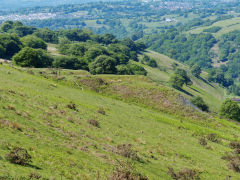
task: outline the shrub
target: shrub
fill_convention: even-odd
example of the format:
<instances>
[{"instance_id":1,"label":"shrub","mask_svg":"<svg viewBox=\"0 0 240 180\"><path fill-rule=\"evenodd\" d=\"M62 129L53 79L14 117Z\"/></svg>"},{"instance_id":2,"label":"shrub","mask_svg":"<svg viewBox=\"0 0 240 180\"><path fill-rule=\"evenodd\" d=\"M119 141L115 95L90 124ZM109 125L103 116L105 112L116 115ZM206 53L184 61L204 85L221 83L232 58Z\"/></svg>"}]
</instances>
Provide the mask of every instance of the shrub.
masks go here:
<instances>
[{"instance_id":1,"label":"shrub","mask_svg":"<svg viewBox=\"0 0 240 180\"><path fill-rule=\"evenodd\" d=\"M207 146L207 142L205 138L204 137L200 137L202 138L199 138L199 144L203 146Z\"/></svg>"},{"instance_id":2,"label":"shrub","mask_svg":"<svg viewBox=\"0 0 240 180\"><path fill-rule=\"evenodd\" d=\"M19 147L15 147L12 151L11 149L11 152L5 156L7 160L11 162L12 163L22 165L27 165L32 162L31 160L31 156L28 154L27 150Z\"/></svg>"},{"instance_id":3,"label":"shrub","mask_svg":"<svg viewBox=\"0 0 240 180\"><path fill-rule=\"evenodd\" d=\"M110 176L108 179L113 180L148 180L148 178L140 173L136 172L134 165L135 164L128 162L130 161L124 162L122 162L118 161L119 165L115 165L115 167L116 167L114 171Z\"/></svg>"},{"instance_id":4,"label":"shrub","mask_svg":"<svg viewBox=\"0 0 240 180\"><path fill-rule=\"evenodd\" d=\"M76 104L72 102L70 102L67 106L67 108L71 109L75 111L78 111L77 108Z\"/></svg>"},{"instance_id":5,"label":"shrub","mask_svg":"<svg viewBox=\"0 0 240 180\"><path fill-rule=\"evenodd\" d=\"M203 111L207 111L208 112L209 111L209 107L208 106L201 97L197 96L198 97L195 97L191 99L191 103L193 104Z\"/></svg>"},{"instance_id":6,"label":"shrub","mask_svg":"<svg viewBox=\"0 0 240 180\"><path fill-rule=\"evenodd\" d=\"M53 59L44 51L39 49L35 49L27 47L24 48L12 58L14 63L17 65L24 67L33 67L37 68L50 67L52 64Z\"/></svg>"},{"instance_id":7,"label":"shrub","mask_svg":"<svg viewBox=\"0 0 240 180\"><path fill-rule=\"evenodd\" d=\"M235 102L229 99L227 99L222 105L220 111L221 115L222 115L227 118L240 121L240 108L238 104L236 103L238 102Z\"/></svg>"},{"instance_id":8,"label":"shrub","mask_svg":"<svg viewBox=\"0 0 240 180\"><path fill-rule=\"evenodd\" d=\"M178 180L195 180L200 179L199 174L196 170L186 169L188 168L184 169L183 169L176 173L175 174L174 169L169 167L168 169L169 169L168 173L173 179Z\"/></svg>"},{"instance_id":9,"label":"shrub","mask_svg":"<svg viewBox=\"0 0 240 180\"><path fill-rule=\"evenodd\" d=\"M130 144L121 144L117 146L117 154L118 154L125 157L135 160L139 161L141 160L139 156L138 157L137 152L132 149L132 145Z\"/></svg>"},{"instance_id":10,"label":"shrub","mask_svg":"<svg viewBox=\"0 0 240 180\"><path fill-rule=\"evenodd\" d=\"M88 122L89 124L98 128L100 128L100 123L96 120L88 120Z\"/></svg>"},{"instance_id":11,"label":"shrub","mask_svg":"<svg viewBox=\"0 0 240 180\"><path fill-rule=\"evenodd\" d=\"M212 133L210 134L208 134L207 137L208 140L213 142L218 143L219 141L216 134Z\"/></svg>"},{"instance_id":12,"label":"shrub","mask_svg":"<svg viewBox=\"0 0 240 180\"><path fill-rule=\"evenodd\" d=\"M234 149L240 149L240 142L234 141L230 143L229 146Z\"/></svg>"},{"instance_id":13,"label":"shrub","mask_svg":"<svg viewBox=\"0 0 240 180\"><path fill-rule=\"evenodd\" d=\"M93 62L89 65L90 73L93 74L115 74L116 72L116 60L113 58L105 55L101 55L96 58L94 62Z\"/></svg>"}]
</instances>

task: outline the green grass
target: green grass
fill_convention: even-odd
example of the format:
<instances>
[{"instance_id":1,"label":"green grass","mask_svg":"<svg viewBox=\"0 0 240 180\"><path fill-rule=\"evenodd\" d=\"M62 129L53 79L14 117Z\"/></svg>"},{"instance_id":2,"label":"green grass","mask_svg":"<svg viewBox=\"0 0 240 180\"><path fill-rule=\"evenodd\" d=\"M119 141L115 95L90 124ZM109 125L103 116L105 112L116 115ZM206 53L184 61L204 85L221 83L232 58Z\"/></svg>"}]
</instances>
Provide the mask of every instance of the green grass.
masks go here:
<instances>
[{"instance_id":1,"label":"green grass","mask_svg":"<svg viewBox=\"0 0 240 180\"><path fill-rule=\"evenodd\" d=\"M42 178L57 179L106 179L112 172L117 160L126 161L128 159L117 154L112 151L120 144L131 144L143 162L134 161L136 170L152 179L172 179L168 174L168 167L172 167L177 171L184 168L199 170L201 179L223 179L229 175L236 180L240 178L239 174L227 169L227 162L221 159L226 151L231 151L228 145L229 141L239 138L240 125L235 122L212 117L201 118L197 120L182 116L177 116L173 113L163 111L155 107L162 107L161 103L147 106L147 96L139 97L142 101L136 101L130 97L122 96L121 92L116 91L116 95L110 93L114 86L121 86L132 88L131 90L147 88L146 92L155 92L164 93L171 103L175 101L168 96L177 95L170 88L156 84L147 78L139 76L117 76L109 75L94 76L90 78L101 78L108 82L113 82L108 87L102 87L99 92L91 90L86 84L80 88L72 83L76 78L84 84L89 77L88 73L81 71L73 71L63 70L60 75L66 78L62 80L55 80L51 75L52 70L26 69L16 68L5 65L0 65L0 119L11 123L15 122L21 127L22 132L4 123L0 124L0 177L16 179L24 178L28 179L29 174L34 172L42 176ZM12 164L5 159L5 155L15 146L26 148L32 157L32 166L23 166ZM210 150L198 144L199 135L205 135L210 133L216 133L222 141L218 143L207 142ZM86 122L90 119L94 119L100 122L100 128L93 127ZM69 103L75 103L78 111L66 108ZM107 112L105 116L96 111L101 107ZM39 75L38 71L46 71L46 75ZM161 95L158 98L161 102Z\"/></svg>"},{"instance_id":2,"label":"green grass","mask_svg":"<svg viewBox=\"0 0 240 180\"><path fill-rule=\"evenodd\" d=\"M222 29L216 33L213 33L213 35L217 38L218 38L222 35L230 32L235 30L239 30L240 26L239 19L240 21L240 18L238 17L233 17L235 18L220 21L216 22L210 26L198 27L187 32L187 33L196 34L204 32L202 31L204 30L212 27L217 26L221 27Z\"/></svg>"},{"instance_id":3,"label":"green grass","mask_svg":"<svg viewBox=\"0 0 240 180\"><path fill-rule=\"evenodd\" d=\"M171 76L174 72L174 68L173 70L172 65L174 63L178 64L178 67L181 68L185 69L193 82L193 86L184 86L183 89L186 92L178 92L180 93L184 96L189 99L194 96L201 96L204 100L210 107L212 111L218 112L220 108L220 106L226 97L224 89L219 87L217 84L207 82L205 79L206 79L206 71L201 74L202 79L197 78L192 75L188 66L186 66L166 56L152 51L148 51L146 54L153 58L157 61L159 67L157 68L152 68L148 66L143 66L147 69L149 78L156 82L160 84L163 84L167 86L169 85L168 82Z\"/></svg>"}]
</instances>

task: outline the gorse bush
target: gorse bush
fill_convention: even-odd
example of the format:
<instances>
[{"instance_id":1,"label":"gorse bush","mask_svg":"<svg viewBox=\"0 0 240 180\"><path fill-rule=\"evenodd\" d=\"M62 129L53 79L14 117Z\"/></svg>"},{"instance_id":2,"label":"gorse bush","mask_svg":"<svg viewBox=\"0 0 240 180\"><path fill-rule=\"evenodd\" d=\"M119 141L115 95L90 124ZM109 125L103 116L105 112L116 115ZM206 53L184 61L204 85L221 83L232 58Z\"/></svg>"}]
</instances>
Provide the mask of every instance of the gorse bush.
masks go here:
<instances>
[{"instance_id":1,"label":"gorse bush","mask_svg":"<svg viewBox=\"0 0 240 180\"><path fill-rule=\"evenodd\" d=\"M11 162L12 163L22 165L27 165L33 161L31 161L31 157L28 153L27 150L19 147L16 147L12 149L10 153L5 156L7 160Z\"/></svg>"}]
</instances>

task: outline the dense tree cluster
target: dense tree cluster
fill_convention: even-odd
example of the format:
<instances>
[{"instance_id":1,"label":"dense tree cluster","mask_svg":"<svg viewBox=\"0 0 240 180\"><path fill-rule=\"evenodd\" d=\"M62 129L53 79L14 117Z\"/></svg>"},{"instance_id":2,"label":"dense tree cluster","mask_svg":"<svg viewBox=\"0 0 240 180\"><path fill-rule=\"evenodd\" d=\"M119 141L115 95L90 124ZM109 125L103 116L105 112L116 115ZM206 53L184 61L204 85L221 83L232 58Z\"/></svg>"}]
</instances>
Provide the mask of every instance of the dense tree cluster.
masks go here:
<instances>
[{"instance_id":1,"label":"dense tree cluster","mask_svg":"<svg viewBox=\"0 0 240 180\"><path fill-rule=\"evenodd\" d=\"M138 62L138 53L146 48L142 42L135 42L130 39L119 40L114 36L110 34L100 35L94 35L91 31L78 29L52 31L48 29L36 29L25 26L19 22L11 22L9 21L1 25L2 34L0 34L0 58L12 58L15 64L24 67L35 67L39 68L44 67L51 67L73 69L81 69L88 70L93 74L137 74L146 75L147 73L145 69L133 62ZM47 43L45 42L57 43L57 46L62 56L52 57L47 53ZM20 27L21 25L27 29L31 29L32 31L28 33L22 33L19 36L15 31L16 27Z\"/></svg>"},{"instance_id":2,"label":"dense tree cluster","mask_svg":"<svg viewBox=\"0 0 240 180\"><path fill-rule=\"evenodd\" d=\"M210 68L212 65L212 61L208 54L212 46L216 43L216 39L210 34L194 34L187 36L183 34L182 34L176 29L172 29L165 32L150 36L145 37L144 40L147 46L151 48L151 49L164 54L170 57L186 63L190 65L192 64L196 64L202 67L206 68Z\"/></svg>"}]
</instances>

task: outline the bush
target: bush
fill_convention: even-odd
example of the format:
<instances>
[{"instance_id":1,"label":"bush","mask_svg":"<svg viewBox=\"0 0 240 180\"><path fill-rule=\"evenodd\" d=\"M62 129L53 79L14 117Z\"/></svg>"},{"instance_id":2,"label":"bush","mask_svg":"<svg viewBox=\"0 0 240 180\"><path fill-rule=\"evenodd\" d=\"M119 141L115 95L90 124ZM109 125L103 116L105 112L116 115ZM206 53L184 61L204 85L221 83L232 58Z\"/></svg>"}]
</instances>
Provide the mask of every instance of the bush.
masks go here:
<instances>
[{"instance_id":1,"label":"bush","mask_svg":"<svg viewBox=\"0 0 240 180\"><path fill-rule=\"evenodd\" d=\"M88 120L88 122L89 124L98 128L100 128L100 123L96 120Z\"/></svg>"},{"instance_id":2,"label":"bush","mask_svg":"<svg viewBox=\"0 0 240 180\"><path fill-rule=\"evenodd\" d=\"M209 111L209 107L208 106L203 100L201 97L197 96L198 97L195 97L191 99L191 103L193 104L203 111L209 112L207 111Z\"/></svg>"},{"instance_id":3,"label":"bush","mask_svg":"<svg viewBox=\"0 0 240 180\"><path fill-rule=\"evenodd\" d=\"M168 169L169 169L168 173L173 179L178 180L195 180L200 179L199 174L196 170L187 169L183 169L176 173L175 174L174 169L169 167Z\"/></svg>"},{"instance_id":4,"label":"bush","mask_svg":"<svg viewBox=\"0 0 240 180\"><path fill-rule=\"evenodd\" d=\"M96 58L94 62L93 62L89 65L90 73L93 74L115 74L116 72L116 60L113 58L105 55L101 55Z\"/></svg>"},{"instance_id":5,"label":"bush","mask_svg":"<svg viewBox=\"0 0 240 180\"><path fill-rule=\"evenodd\" d=\"M24 47L20 52L15 55L14 56L12 59L15 64L20 66L23 67L33 67L37 68L50 67L52 64L53 59L44 51L39 49L35 49L27 47Z\"/></svg>"},{"instance_id":6,"label":"bush","mask_svg":"<svg viewBox=\"0 0 240 180\"><path fill-rule=\"evenodd\" d=\"M222 105L220 111L221 115L227 118L240 121L240 108L237 102L233 101L229 99L227 99Z\"/></svg>"},{"instance_id":7,"label":"bush","mask_svg":"<svg viewBox=\"0 0 240 180\"><path fill-rule=\"evenodd\" d=\"M27 150L19 147L15 147L10 153L5 156L7 160L11 162L12 163L22 165L27 165L33 161L31 161L31 157L28 153Z\"/></svg>"}]
</instances>

